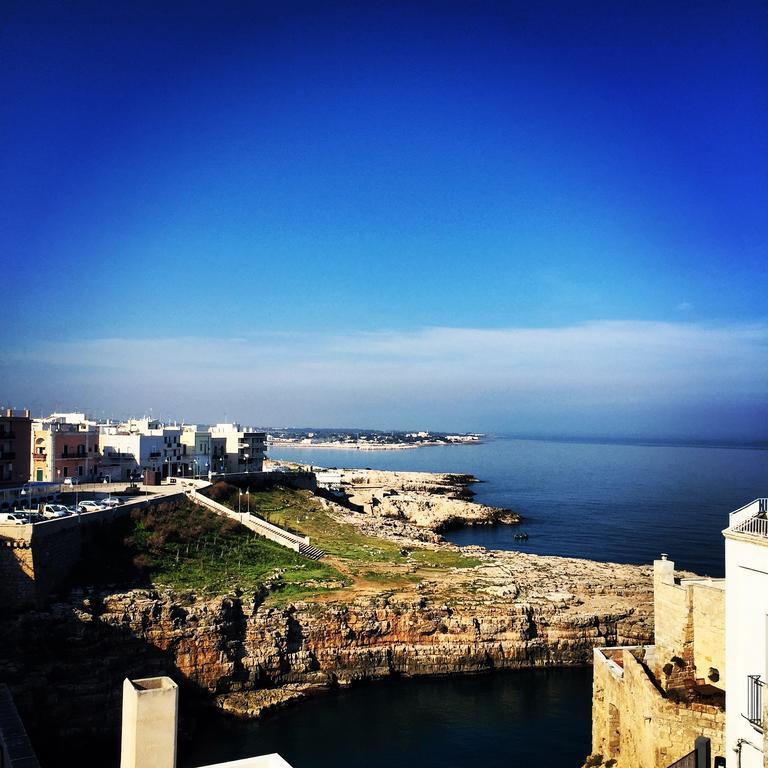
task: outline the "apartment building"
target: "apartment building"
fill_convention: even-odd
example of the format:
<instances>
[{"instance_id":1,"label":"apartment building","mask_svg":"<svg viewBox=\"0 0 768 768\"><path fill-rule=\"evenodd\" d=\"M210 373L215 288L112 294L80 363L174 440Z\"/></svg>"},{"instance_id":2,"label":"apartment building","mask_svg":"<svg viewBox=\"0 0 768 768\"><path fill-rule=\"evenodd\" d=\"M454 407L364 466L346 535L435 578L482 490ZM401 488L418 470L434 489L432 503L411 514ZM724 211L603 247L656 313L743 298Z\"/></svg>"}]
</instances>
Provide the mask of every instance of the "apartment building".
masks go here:
<instances>
[{"instance_id":1,"label":"apartment building","mask_svg":"<svg viewBox=\"0 0 768 768\"><path fill-rule=\"evenodd\" d=\"M30 478L32 441L32 421L28 410L18 411L8 408L0 416L0 485L16 485L26 483Z\"/></svg>"}]
</instances>

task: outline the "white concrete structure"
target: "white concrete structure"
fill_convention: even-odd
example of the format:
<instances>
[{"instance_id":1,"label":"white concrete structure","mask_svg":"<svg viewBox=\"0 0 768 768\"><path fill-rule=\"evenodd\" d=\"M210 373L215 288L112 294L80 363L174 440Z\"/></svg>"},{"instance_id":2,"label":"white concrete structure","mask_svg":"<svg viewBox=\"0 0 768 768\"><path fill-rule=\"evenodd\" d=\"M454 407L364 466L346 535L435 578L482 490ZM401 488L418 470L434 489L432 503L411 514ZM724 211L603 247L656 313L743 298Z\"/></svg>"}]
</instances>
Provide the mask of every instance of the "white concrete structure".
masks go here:
<instances>
[{"instance_id":1,"label":"white concrete structure","mask_svg":"<svg viewBox=\"0 0 768 768\"><path fill-rule=\"evenodd\" d=\"M764 712L765 686L768 670L768 499L758 499L731 514L728 527L723 533L725 540L726 580L726 751L728 763L745 768L763 768L765 764Z\"/></svg>"},{"instance_id":2,"label":"white concrete structure","mask_svg":"<svg viewBox=\"0 0 768 768\"><path fill-rule=\"evenodd\" d=\"M102 473L110 475L113 481L130 479L131 475L140 472L146 468L159 470L164 456L164 444L162 430L157 434L144 434L136 432L118 432L114 430L101 433Z\"/></svg>"},{"instance_id":3,"label":"white concrete structure","mask_svg":"<svg viewBox=\"0 0 768 768\"><path fill-rule=\"evenodd\" d=\"M169 677L156 677L131 681L126 679L123 685L123 702L121 744L121 768L175 768L176 758L176 738L178 703L178 687Z\"/></svg>"},{"instance_id":4,"label":"white concrete structure","mask_svg":"<svg viewBox=\"0 0 768 768\"><path fill-rule=\"evenodd\" d=\"M155 677L131 681L126 679L123 685L123 707L121 745L121 768L175 768L178 708L178 687L169 677ZM278 753L205 766L201 768L292 768Z\"/></svg>"}]
</instances>

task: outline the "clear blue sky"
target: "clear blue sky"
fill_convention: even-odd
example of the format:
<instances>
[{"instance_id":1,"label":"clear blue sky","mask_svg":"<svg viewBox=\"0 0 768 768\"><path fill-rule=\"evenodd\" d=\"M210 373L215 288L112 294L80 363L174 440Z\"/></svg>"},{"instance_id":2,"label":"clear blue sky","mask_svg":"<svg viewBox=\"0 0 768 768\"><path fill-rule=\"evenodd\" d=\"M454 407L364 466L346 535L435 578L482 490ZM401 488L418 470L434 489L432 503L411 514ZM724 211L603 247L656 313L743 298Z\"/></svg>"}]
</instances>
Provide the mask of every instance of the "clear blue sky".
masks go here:
<instances>
[{"instance_id":1,"label":"clear blue sky","mask_svg":"<svg viewBox=\"0 0 768 768\"><path fill-rule=\"evenodd\" d=\"M0 362L0 400L42 408L70 405L124 413L153 408L204 420L221 411L264 423L337 423L410 427L423 414L431 427L554 431L558 424L585 431L695 431L704 419L714 431L765 435L768 193L768 10L763 2L319 2L19 2L0 10L0 228L6 331ZM659 364L658 378L622 405L627 382L615 379L616 404L607 403L605 390L593 401L567 387L575 372L566 366L547 397L545 384L571 329L614 328L617 322L642 330L643 371ZM445 377L426 377L436 388L418 410L413 372L434 362L433 329L507 333L507 343L472 362L478 380L454 388L452 374L464 367L454 339L440 363ZM156 388L155 369L101 364L91 353L109 340L118 359L135 346L164 344L159 362L186 369L171 398ZM253 360L237 389L231 379L198 377L173 340L206 347ZM702 358L659 363L659 332L699 334L679 347L686 353L725 338ZM595 369L627 367L614 356L608 331L586 343ZM521 332L549 333L545 363L519 345ZM375 359L367 350L382 335L395 340L397 366L390 351ZM273 364L290 373L291 397L284 382L260 385ZM351 376L364 368L359 387L341 387L324 365ZM533 379L497 367L499 355L513 356ZM711 390L712 373L730 367L741 374ZM422 352L402 363L401 348L416 337ZM685 382L670 384L669 366L685 368ZM531 397L520 413L503 398ZM356 344L365 349L365 361L348 353Z\"/></svg>"}]
</instances>

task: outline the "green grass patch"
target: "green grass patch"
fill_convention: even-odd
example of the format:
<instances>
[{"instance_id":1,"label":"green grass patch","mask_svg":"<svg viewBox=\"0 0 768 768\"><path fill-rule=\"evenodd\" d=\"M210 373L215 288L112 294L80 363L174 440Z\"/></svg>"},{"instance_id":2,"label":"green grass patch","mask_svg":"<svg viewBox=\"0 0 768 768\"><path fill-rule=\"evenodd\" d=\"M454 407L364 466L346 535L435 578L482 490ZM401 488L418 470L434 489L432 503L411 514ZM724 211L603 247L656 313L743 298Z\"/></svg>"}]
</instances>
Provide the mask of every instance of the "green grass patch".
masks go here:
<instances>
[{"instance_id":1,"label":"green grass patch","mask_svg":"<svg viewBox=\"0 0 768 768\"><path fill-rule=\"evenodd\" d=\"M344 585L343 576L329 565L309 560L288 549L257 536L234 520L219 516L189 502L159 505L146 510L139 510L109 526L105 526L89 541L72 578L72 586L169 586L178 590L189 589L209 594L221 594L239 588L246 592L255 590L268 581L275 593L314 595Z\"/></svg>"},{"instance_id":2,"label":"green grass patch","mask_svg":"<svg viewBox=\"0 0 768 768\"><path fill-rule=\"evenodd\" d=\"M271 490L250 494L250 510L268 521L291 531L310 537L312 544L323 549L329 554L351 561L370 563L416 564L427 567L448 568L471 568L480 564L481 560L450 550L435 550L410 547L404 549L401 545L361 533L353 526L340 523L333 519L310 492L277 487ZM238 502L237 489L220 482L212 490L212 497L236 510ZM246 496L240 496L240 510L245 510Z\"/></svg>"}]
</instances>

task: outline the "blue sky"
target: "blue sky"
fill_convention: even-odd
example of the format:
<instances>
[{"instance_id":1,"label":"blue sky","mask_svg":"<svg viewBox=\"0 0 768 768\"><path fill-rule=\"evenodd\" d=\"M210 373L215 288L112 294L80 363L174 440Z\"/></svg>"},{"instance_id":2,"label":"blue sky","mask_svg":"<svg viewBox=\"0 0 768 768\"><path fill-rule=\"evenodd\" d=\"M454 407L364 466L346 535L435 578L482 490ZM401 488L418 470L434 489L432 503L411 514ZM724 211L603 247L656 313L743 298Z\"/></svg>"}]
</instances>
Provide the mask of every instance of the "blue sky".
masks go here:
<instances>
[{"instance_id":1,"label":"blue sky","mask_svg":"<svg viewBox=\"0 0 768 768\"><path fill-rule=\"evenodd\" d=\"M616 2L316 2L234 3L12 3L0 12L0 244L10 331L0 352L0 401L41 410L58 406L121 414L149 410L203 421L228 415L266 424L301 423L517 431L768 436L768 361L765 301L768 228L768 11L762 2L644 3L632 8ZM160 387L175 369L184 375Z\"/></svg>"}]
</instances>

